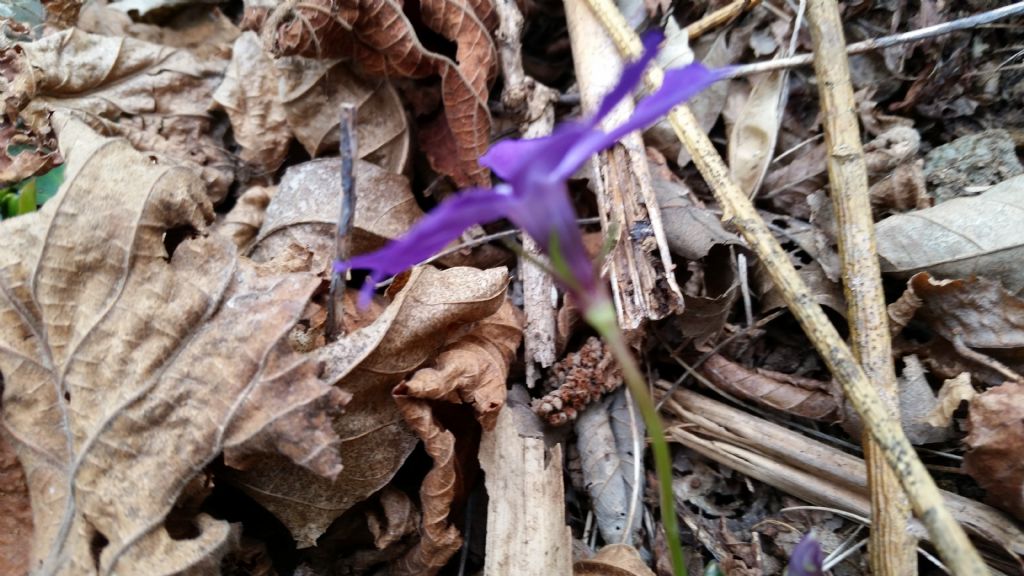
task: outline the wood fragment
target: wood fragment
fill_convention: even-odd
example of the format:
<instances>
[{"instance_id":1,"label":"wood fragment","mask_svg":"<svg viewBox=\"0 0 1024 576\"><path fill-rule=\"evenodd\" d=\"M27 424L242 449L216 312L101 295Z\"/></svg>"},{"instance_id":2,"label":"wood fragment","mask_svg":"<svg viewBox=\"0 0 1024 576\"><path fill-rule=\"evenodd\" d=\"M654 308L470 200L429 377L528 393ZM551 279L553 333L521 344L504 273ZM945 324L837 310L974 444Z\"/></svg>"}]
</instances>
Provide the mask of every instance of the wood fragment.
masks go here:
<instances>
[{"instance_id":1,"label":"wood fragment","mask_svg":"<svg viewBox=\"0 0 1024 576\"><path fill-rule=\"evenodd\" d=\"M691 42L713 30L720 28L730 23L744 13L754 8L760 4L762 0L734 0L733 2L708 14L697 21L687 26L686 31Z\"/></svg>"},{"instance_id":2,"label":"wood fragment","mask_svg":"<svg viewBox=\"0 0 1024 576\"><path fill-rule=\"evenodd\" d=\"M874 382L892 417L899 420L898 393L886 307L876 246L867 172L838 5L835 0L808 0L807 15L815 56L814 63L822 111L832 203L837 222L837 232L844 288L847 304L851 348L869 380ZM872 527L868 547L872 574L899 576L917 573L916 539L905 529L912 513L895 473L885 463L884 456L870 434L865 432L862 437L870 487Z\"/></svg>"}]
</instances>

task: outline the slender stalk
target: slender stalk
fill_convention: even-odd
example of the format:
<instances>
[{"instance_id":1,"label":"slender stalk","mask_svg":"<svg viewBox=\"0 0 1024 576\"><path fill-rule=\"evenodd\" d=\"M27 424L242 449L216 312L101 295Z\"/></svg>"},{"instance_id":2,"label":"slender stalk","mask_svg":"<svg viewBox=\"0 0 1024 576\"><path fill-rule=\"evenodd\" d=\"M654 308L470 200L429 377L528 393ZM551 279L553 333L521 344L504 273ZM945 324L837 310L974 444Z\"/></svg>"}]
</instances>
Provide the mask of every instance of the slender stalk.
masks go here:
<instances>
[{"instance_id":1,"label":"slender stalk","mask_svg":"<svg viewBox=\"0 0 1024 576\"><path fill-rule=\"evenodd\" d=\"M624 381L633 397L650 434L652 450L658 482L660 508L674 574L678 576L686 576L687 572L680 540L679 529L672 486L672 472L670 452L661 420L644 378L626 341L616 321L616 314L612 302L607 298L588 306L584 315L585 321L599 333L620 366Z\"/></svg>"}]
</instances>

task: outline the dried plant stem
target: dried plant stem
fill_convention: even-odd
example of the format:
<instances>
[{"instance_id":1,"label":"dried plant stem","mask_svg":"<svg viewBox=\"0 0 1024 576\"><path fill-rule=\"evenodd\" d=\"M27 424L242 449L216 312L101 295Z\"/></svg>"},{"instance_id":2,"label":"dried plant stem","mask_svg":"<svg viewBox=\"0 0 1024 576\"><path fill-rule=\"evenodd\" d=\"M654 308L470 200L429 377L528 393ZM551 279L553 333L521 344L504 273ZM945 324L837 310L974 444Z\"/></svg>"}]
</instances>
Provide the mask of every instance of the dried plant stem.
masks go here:
<instances>
[{"instance_id":1,"label":"dried plant stem","mask_svg":"<svg viewBox=\"0 0 1024 576\"><path fill-rule=\"evenodd\" d=\"M651 437L651 445L658 482L659 499L662 521L669 549L673 571L676 576L686 576L687 572L679 535L679 530L672 488L672 468L671 457L663 425L644 376L639 368L616 320L617 314L610 300L593 305L584 314L587 323L597 331L617 361L622 372L623 379L638 408Z\"/></svg>"},{"instance_id":2,"label":"dried plant stem","mask_svg":"<svg viewBox=\"0 0 1024 576\"><path fill-rule=\"evenodd\" d=\"M904 33L849 44L845 49L848 56L886 48L902 44L924 40L958 31L973 29L998 20L1024 14L1024 2L1019 2L972 16ZM737 66L730 70L730 77L746 76L776 70L813 64L814 54L801 54L791 57Z\"/></svg>"},{"instance_id":3,"label":"dried plant stem","mask_svg":"<svg viewBox=\"0 0 1024 576\"><path fill-rule=\"evenodd\" d=\"M339 200L339 216L336 230L335 247L335 261L347 261L351 255L351 234L356 206L354 163L357 156L357 144L355 136L355 123L356 107L352 104L346 103L341 106L339 117L340 141L339 140L341 192ZM332 340L345 333L343 303L343 296L345 292L345 275L336 271L332 275L328 295L326 329L328 338Z\"/></svg>"},{"instance_id":4,"label":"dried plant stem","mask_svg":"<svg viewBox=\"0 0 1024 576\"><path fill-rule=\"evenodd\" d=\"M725 25L737 18L745 12L750 10L760 4L762 0L734 0L733 2L708 14L697 21L691 24L686 27L688 38L692 41L712 30L716 29Z\"/></svg>"},{"instance_id":5,"label":"dried plant stem","mask_svg":"<svg viewBox=\"0 0 1024 576\"><path fill-rule=\"evenodd\" d=\"M872 435L883 449L887 461L898 476L918 516L927 528L944 561L955 574L978 575L988 574L985 565L961 528L945 506L937 487L900 427L835 329L793 267L787 255L773 236L749 200L731 179L727 167L688 108L681 106L671 112L669 119L680 140L691 154L695 164L710 186L717 200L723 207L725 219L734 223L765 265L775 284L782 292L790 309L840 384ZM595 14L609 32L623 56L635 59L642 53L642 43L610 0L587 0ZM663 70L653 66L644 77L647 88L653 91L662 84Z\"/></svg>"},{"instance_id":6,"label":"dried plant stem","mask_svg":"<svg viewBox=\"0 0 1024 576\"><path fill-rule=\"evenodd\" d=\"M880 396L888 405L890 417L899 420L898 393L880 268L876 251L873 217L869 199L867 174L838 5L835 0L809 0L807 14L814 51L814 64L822 110L832 202L837 219L838 239L850 328L851 348L868 378L875 383ZM879 446L866 431L863 438L872 506L872 525L869 548L872 574L898 576L917 573L916 541L906 529L911 516L911 509L897 478L886 464Z\"/></svg>"}]
</instances>

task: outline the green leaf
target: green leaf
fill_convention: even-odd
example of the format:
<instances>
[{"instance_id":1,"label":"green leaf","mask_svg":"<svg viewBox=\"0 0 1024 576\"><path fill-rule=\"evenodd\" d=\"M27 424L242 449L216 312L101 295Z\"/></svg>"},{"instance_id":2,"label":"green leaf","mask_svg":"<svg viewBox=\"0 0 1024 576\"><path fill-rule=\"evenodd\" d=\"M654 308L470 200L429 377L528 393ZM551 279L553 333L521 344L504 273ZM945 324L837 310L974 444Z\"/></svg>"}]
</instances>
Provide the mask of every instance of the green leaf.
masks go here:
<instances>
[{"instance_id":1,"label":"green leaf","mask_svg":"<svg viewBox=\"0 0 1024 576\"><path fill-rule=\"evenodd\" d=\"M18 198L17 215L21 215L30 213L36 211L37 207L36 192L36 181L34 178L27 181L22 187L19 193Z\"/></svg>"},{"instance_id":2,"label":"green leaf","mask_svg":"<svg viewBox=\"0 0 1024 576\"><path fill-rule=\"evenodd\" d=\"M5 218L9 218L17 215L19 198L16 194L10 194L5 196L3 200L2 210Z\"/></svg>"}]
</instances>

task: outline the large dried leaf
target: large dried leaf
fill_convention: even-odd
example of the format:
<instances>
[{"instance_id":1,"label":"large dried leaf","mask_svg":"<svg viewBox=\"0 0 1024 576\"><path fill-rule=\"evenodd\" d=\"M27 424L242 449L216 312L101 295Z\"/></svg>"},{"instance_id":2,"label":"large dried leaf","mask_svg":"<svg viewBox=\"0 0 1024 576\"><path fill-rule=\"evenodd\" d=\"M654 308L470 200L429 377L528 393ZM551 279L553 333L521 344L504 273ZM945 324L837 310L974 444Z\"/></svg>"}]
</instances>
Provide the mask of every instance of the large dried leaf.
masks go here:
<instances>
[{"instance_id":1,"label":"large dried leaf","mask_svg":"<svg viewBox=\"0 0 1024 576\"><path fill-rule=\"evenodd\" d=\"M990 503L1012 514L1019 520L1024 520L1024 422L1024 382L1006 382L974 398L970 404L970 432L965 440L970 449L965 456L964 468L988 493L988 499Z\"/></svg>"},{"instance_id":2,"label":"large dried leaf","mask_svg":"<svg viewBox=\"0 0 1024 576\"><path fill-rule=\"evenodd\" d=\"M488 172L476 162L488 147L491 121L486 103L489 88L497 73L497 54L489 32L496 25L496 14L489 0L466 2L459 0L422 0L418 3L419 15L426 27L457 45L455 59L430 51L421 42L407 14L409 8L394 0L316 0L311 2L282 4L267 18L263 34L272 52L279 55L299 55L318 58L351 57L368 73L409 78L421 78L433 75L440 76L443 110L420 131L423 141L432 145L422 147L435 170L451 176L459 186L488 185Z\"/></svg>"},{"instance_id":3,"label":"large dried leaf","mask_svg":"<svg viewBox=\"0 0 1024 576\"><path fill-rule=\"evenodd\" d=\"M1024 292L1024 267L1019 265L1024 253L1024 226L1019 225L1024 215L1024 175L1004 181L977 197L953 199L931 208L892 216L876 225L878 248L883 271L907 277L923 270L940 277L961 278L977 275L1001 282L1013 294Z\"/></svg>"},{"instance_id":4,"label":"large dried leaf","mask_svg":"<svg viewBox=\"0 0 1024 576\"><path fill-rule=\"evenodd\" d=\"M434 465L423 481L420 491L423 520L420 541L393 568L391 573L412 575L433 574L445 565L461 544L461 538L451 516L453 503L466 498L464 470L474 465L476 451L457 450L457 438L464 440L470 435L449 429L450 419L446 423L435 410L438 403L467 404L472 407L477 419L484 428L493 429L499 412L505 404L508 369L522 338L522 313L506 300L494 314L476 323L469 332L453 341L439 354L433 367L419 370L409 380L394 388L394 398L409 428L423 441L427 453L432 457Z\"/></svg>"},{"instance_id":5,"label":"large dried leaf","mask_svg":"<svg viewBox=\"0 0 1024 576\"><path fill-rule=\"evenodd\" d=\"M333 422L335 432L342 440L340 450L344 461L349 463L335 481L326 480L280 458L267 458L245 472L232 475L233 481L282 521L302 547L312 546L334 519L387 484L414 448L418 440L405 424L392 395L392 389L407 376L435 356L456 329L491 315L504 299L507 276L505 269L478 270L467 268L455 268L442 271L429 268L415 268L388 308L371 324L314 353L326 363L325 378L353 396L344 415Z\"/></svg>"},{"instance_id":6,"label":"large dried leaf","mask_svg":"<svg viewBox=\"0 0 1024 576\"><path fill-rule=\"evenodd\" d=\"M294 355L282 339L302 312L320 279L308 274L278 274L238 257L233 245L220 235L183 241L168 258L163 236L171 229L203 230L213 213L201 180L184 169L166 166L134 150L125 140L100 137L79 121L57 114L54 119L67 165L67 179L62 191L39 212L1 223L7 246L0 258L0 369L4 374L3 418L28 477L36 531L30 552L39 573L93 573L172 574L187 570L212 571L236 539L227 523L202 514L194 517L195 538L173 539L163 522L181 493L197 473L223 451L229 464L244 465L257 454L276 453L328 478L339 473L338 438L326 423L339 412L345 396L319 379L319 363Z\"/></svg>"},{"instance_id":7,"label":"large dried leaf","mask_svg":"<svg viewBox=\"0 0 1024 576\"><path fill-rule=\"evenodd\" d=\"M341 190L340 159L335 158L311 161L290 167L286 172L272 201L266 211L265 218L253 246L252 256L257 262L270 258L290 245L303 246L313 254L312 270L325 270L333 259ZM352 249L354 253L368 252L405 233L423 214L411 192L407 178L388 172L370 163L360 161L355 164L357 196Z\"/></svg>"},{"instance_id":8,"label":"large dried leaf","mask_svg":"<svg viewBox=\"0 0 1024 576\"><path fill-rule=\"evenodd\" d=\"M80 112L93 127L106 135L118 135L128 139L136 149L154 153L200 173L207 185L209 195L215 200L223 198L233 178L232 163L221 142L210 135L211 118L208 113L214 90L221 80L227 61L216 57L200 58L191 51L152 44L129 38L106 37L68 29L34 42L17 44L0 57L8 66L8 72L0 76L0 92L6 96L0 104L0 112L9 118L18 116L37 134L49 134L49 115L55 109L66 109Z\"/></svg>"}]
</instances>

